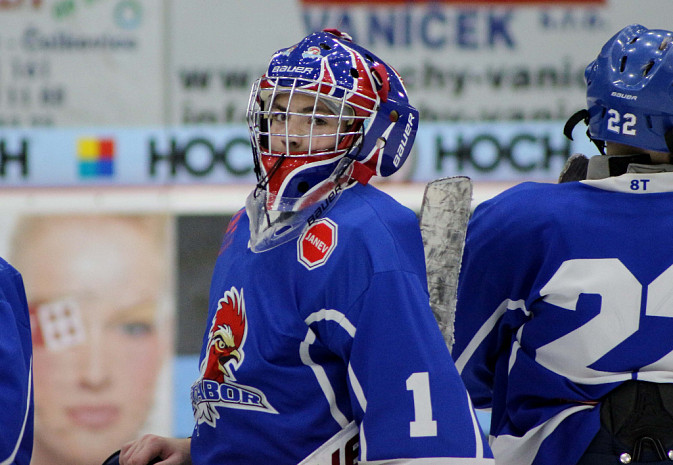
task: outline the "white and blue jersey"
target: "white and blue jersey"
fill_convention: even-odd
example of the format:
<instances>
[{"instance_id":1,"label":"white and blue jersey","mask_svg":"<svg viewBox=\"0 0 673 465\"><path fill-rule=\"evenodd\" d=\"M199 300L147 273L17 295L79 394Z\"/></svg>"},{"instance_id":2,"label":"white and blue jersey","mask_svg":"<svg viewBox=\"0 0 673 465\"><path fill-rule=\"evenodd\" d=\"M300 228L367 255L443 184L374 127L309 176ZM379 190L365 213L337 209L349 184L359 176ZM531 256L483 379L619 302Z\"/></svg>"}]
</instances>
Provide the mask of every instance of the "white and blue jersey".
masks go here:
<instances>
[{"instance_id":1,"label":"white and blue jersey","mask_svg":"<svg viewBox=\"0 0 673 465\"><path fill-rule=\"evenodd\" d=\"M4 260L0 258L0 398L0 464L28 465L31 459L33 443L33 411L32 372L32 345L29 312L22 278L19 272Z\"/></svg>"},{"instance_id":2,"label":"white and blue jersey","mask_svg":"<svg viewBox=\"0 0 673 465\"><path fill-rule=\"evenodd\" d=\"M455 327L455 344L451 353L477 409L491 409L491 446L498 463L524 465L575 464L600 428L600 400L622 382L633 379L666 383L673 383L673 290L673 174L627 174L602 180L552 184L523 183L479 205L469 223L459 285Z\"/></svg>"},{"instance_id":3,"label":"white and blue jersey","mask_svg":"<svg viewBox=\"0 0 673 465\"><path fill-rule=\"evenodd\" d=\"M359 428L359 443L351 444L345 456L346 463L376 463L399 458L398 464L493 464L492 454L480 430L466 392L430 310L420 232L415 214L372 186L357 185L346 190L327 216L306 229L299 238L259 254L249 250L249 221L244 209L233 217L223 240L211 283L208 323L201 355L201 375L191 390L196 423L192 438L192 460L195 465L268 463L297 464L353 421Z\"/></svg>"}]
</instances>

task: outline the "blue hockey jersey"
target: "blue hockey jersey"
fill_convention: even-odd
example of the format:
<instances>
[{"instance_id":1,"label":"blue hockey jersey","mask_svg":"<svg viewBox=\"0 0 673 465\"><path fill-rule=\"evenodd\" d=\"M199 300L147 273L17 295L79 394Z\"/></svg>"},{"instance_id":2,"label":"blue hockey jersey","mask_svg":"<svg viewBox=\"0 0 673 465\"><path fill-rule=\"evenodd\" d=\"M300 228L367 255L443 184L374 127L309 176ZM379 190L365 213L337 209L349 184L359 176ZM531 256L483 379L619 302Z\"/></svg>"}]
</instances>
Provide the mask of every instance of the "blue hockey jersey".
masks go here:
<instances>
[{"instance_id":1,"label":"blue hockey jersey","mask_svg":"<svg viewBox=\"0 0 673 465\"><path fill-rule=\"evenodd\" d=\"M452 355L477 409L491 409L491 444L497 463L524 465L576 464L600 427L600 399L625 380L636 379L654 382L673 382L673 285L673 174L627 174L602 180L552 184L523 183L478 206L469 224L459 286Z\"/></svg>"},{"instance_id":2,"label":"blue hockey jersey","mask_svg":"<svg viewBox=\"0 0 673 465\"><path fill-rule=\"evenodd\" d=\"M359 437L341 457L339 463L371 463L400 458L399 464L493 464L492 456L476 420L471 404L429 307L422 243L416 215L374 187L357 185L346 190L327 216L308 227L299 238L259 254L248 249L249 227L245 210L234 216L225 235L212 277L208 322L201 355L201 375L191 390L196 423L192 438L192 460L195 465L268 463L297 464L353 421L359 428Z\"/></svg>"},{"instance_id":3,"label":"blue hockey jersey","mask_svg":"<svg viewBox=\"0 0 673 465\"><path fill-rule=\"evenodd\" d=\"M28 465L31 459L33 443L33 404L32 381L32 346L29 313L22 278L19 272L0 257L0 414L0 422L2 434L0 434L0 464L15 465Z\"/></svg>"}]
</instances>

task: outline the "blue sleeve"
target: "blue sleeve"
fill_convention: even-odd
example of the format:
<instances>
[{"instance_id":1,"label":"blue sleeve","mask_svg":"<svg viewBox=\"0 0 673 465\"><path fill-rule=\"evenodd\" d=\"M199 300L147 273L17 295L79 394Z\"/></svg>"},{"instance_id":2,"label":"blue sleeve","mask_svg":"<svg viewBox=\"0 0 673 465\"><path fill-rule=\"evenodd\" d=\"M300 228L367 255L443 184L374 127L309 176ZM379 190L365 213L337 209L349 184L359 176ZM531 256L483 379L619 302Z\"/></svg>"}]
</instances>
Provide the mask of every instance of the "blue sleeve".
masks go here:
<instances>
[{"instance_id":1,"label":"blue sleeve","mask_svg":"<svg viewBox=\"0 0 673 465\"><path fill-rule=\"evenodd\" d=\"M2 431L0 438L0 463L5 464L28 465L32 454L33 432L32 358L32 350L30 324L28 309L22 278L16 270L0 259L0 319L2 326L2 334L0 340L0 420Z\"/></svg>"},{"instance_id":2,"label":"blue sleeve","mask_svg":"<svg viewBox=\"0 0 673 465\"><path fill-rule=\"evenodd\" d=\"M493 399L494 378L505 380L508 376L496 376L500 370L507 371L507 357L503 357L510 349L513 334L527 318L526 299L530 296L525 290L531 280L521 263L531 264L531 269L535 269L534 258L522 256L520 243L525 240L515 236L520 231L516 218L506 214L508 209L501 205L502 199L497 198L478 206L469 222L459 280L454 330L455 343L451 351L458 370L476 407L480 409L487 409L501 403Z\"/></svg>"},{"instance_id":3,"label":"blue sleeve","mask_svg":"<svg viewBox=\"0 0 673 465\"><path fill-rule=\"evenodd\" d=\"M333 332L329 346L349 362L349 384L354 417L361 427L361 461L432 457L463 458L460 463L492 463L488 458L492 457L476 420L464 386L457 372L430 308L424 281L417 274L401 271L388 271L374 274L369 286L348 312L346 316L353 328L352 332Z\"/></svg>"}]
</instances>

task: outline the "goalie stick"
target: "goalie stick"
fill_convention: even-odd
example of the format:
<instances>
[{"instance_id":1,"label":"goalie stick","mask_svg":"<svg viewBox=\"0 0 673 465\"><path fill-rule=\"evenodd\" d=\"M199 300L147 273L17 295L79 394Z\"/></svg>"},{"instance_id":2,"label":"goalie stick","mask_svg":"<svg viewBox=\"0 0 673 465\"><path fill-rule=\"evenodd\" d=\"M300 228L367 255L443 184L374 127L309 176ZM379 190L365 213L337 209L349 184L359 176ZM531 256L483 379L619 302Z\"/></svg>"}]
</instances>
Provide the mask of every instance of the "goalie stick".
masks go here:
<instances>
[{"instance_id":1,"label":"goalie stick","mask_svg":"<svg viewBox=\"0 0 673 465\"><path fill-rule=\"evenodd\" d=\"M456 301L457 287L467 226L471 211L472 191L472 183L468 177L446 177L429 182L425 190L421 208L420 225L423 240L426 264L426 270L431 307L448 348L451 350L454 340L453 335Z\"/></svg>"}]
</instances>

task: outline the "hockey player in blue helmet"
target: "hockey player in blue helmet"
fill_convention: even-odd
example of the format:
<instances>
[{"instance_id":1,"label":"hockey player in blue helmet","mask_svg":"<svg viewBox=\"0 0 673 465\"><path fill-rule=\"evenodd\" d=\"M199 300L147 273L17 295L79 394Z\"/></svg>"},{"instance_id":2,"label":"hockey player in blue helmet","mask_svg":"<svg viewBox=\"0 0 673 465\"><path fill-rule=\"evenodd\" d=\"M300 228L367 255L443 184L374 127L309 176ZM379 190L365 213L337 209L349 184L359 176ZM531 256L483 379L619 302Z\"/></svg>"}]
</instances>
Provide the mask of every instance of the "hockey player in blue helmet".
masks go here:
<instances>
[{"instance_id":1,"label":"hockey player in blue helmet","mask_svg":"<svg viewBox=\"0 0 673 465\"><path fill-rule=\"evenodd\" d=\"M121 465L144 465L157 454L167 464L247 464L397 463L494 464L494 460L429 305L421 234L416 214L368 183L371 176L387 176L398 170L410 153L418 122L418 112L409 104L403 82L393 68L334 29L313 34L273 55L265 73L253 86L247 112L258 182L243 208L230 220L213 273L199 376L191 389L195 423L192 439L172 439L146 436L121 448Z\"/></svg>"},{"instance_id":2,"label":"hockey player in blue helmet","mask_svg":"<svg viewBox=\"0 0 673 465\"><path fill-rule=\"evenodd\" d=\"M606 42L597 58L586 68L587 108L570 119L565 130L569 137L575 124L583 120L589 125L588 134L602 153L589 159L575 156L558 184L523 183L477 206L469 224L459 284L453 357L476 407L491 410L490 441L497 463L524 465L576 464L581 465L671 463L673 450L673 309L670 298L673 288L673 196L673 168L670 164L673 127L673 32L630 25Z\"/></svg>"},{"instance_id":3,"label":"hockey player in blue helmet","mask_svg":"<svg viewBox=\"0 0 673 465\"><path fill-rule=\"evenodd\" d=\"M573 173L580 169L579 174L563 173L560 180L578 180L583 177L582 168L587 170L586 175L590 180L623 174L632 164L631 170L640 169L637 165L668 164L673 147L673 95L671 88L673 81L673 55L670 51L673 34L665 30L648 29L640 25L631 25L622 30L606 43L598 57L588 65L585 71L585 79L587 83L587 109L581 110L569 119L563 132L572 140L572 130L578 122L583 121L588 125L587 135L596 145L602 156L593 157L590 162L583 154L572 158L566 167ZM656 169L668 169L662 165Z\"/></svg>"}]
</instances>

